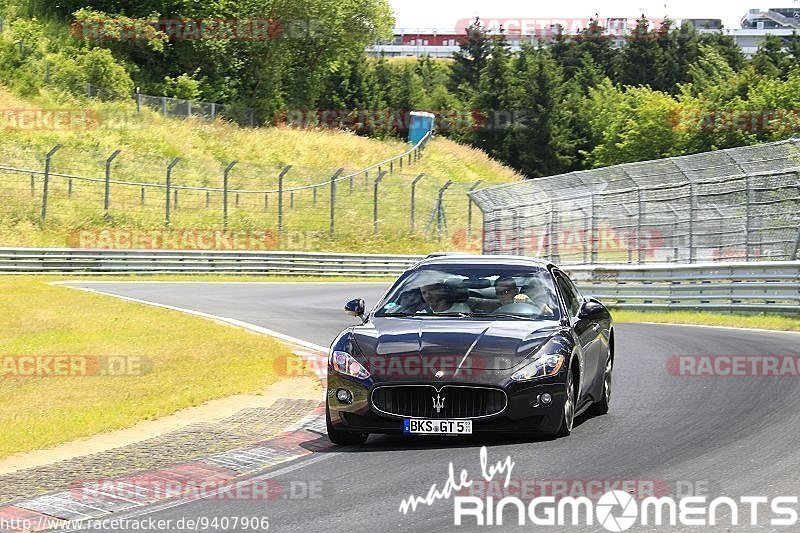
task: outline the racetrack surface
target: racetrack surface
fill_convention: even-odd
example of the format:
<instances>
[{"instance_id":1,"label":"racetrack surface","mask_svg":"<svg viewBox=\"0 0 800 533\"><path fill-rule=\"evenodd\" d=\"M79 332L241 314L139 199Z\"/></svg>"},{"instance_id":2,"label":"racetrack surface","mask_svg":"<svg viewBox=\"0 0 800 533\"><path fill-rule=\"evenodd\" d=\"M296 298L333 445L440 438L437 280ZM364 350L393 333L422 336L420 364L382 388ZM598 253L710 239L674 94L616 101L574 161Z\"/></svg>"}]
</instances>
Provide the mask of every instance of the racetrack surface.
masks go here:
<instances>
[{"instance_id":1,"label":"racetrack surface","mask_svg":"<svg viewBox=\"0 0 800 533\"><path fill-rule=\"evenodd\" d=\"M480 448L487 445L490 464L509 456L514 463L513 480L542 480L546 483L635 480L672 488L692 483L701 490L707 486L709 496L797 496L800 492L800 413L800 377L680 377L667 372L667 359L677 355L800 355L799 334L666 325L617 324L616 333L617 348L611 413L601 417L581 417L572 435L564 439L523 441L445 438L409 439L373 435L365 447L322 450L289 466L262 473L284 483L306 481L322 484L322 499L279 499L268 501L232 501L202 500L171 507L141 510L128 516L178 520L183 517L269 516L270 531L441 531L453 529L453 503L444 499L404 515L398 511L401 501L410 495L425 496L433 483L440 489L446 480L450 461L457 474L463 467L474 481L481 479ZM354 322L341 310L344 303L353 297L364 297L369 309L386 288L386 284L320 283L103 283L75 282L69 285L249 322L326 347L340 330ZM528 525L506 529L558 531L573 528ZM636 526L632 530L679 531L679 527ZM468 520L464 530L484 530ZM606 531L596 523L581 530ZM768 521L758 531L773 531ZM739 522L749 520L749 508Z\"/></svg>"}]
</instances>

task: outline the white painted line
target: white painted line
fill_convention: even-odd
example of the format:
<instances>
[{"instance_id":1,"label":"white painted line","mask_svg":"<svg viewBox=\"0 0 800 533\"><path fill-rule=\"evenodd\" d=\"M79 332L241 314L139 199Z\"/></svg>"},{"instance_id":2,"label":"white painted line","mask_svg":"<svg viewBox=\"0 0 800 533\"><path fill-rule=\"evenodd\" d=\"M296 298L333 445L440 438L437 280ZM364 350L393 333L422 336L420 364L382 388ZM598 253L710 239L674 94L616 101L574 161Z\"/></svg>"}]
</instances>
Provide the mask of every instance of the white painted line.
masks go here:
<instances>
[{"instance_id":1,"label":"white painted line","mask_svg":"<svg viewBox=\"0 0 800 533\"><path fill-rule=\"evenodd\" d=\"M123 300L181 312L192 315L239 327L247 330L277 338L291 344L298 345L319 352L328 353L328 348L266 328L235 319L220 316L193 310L150 301L106 292L89 288L70 285L65 285L66 287L91 293L114 297Z\"/></svg>"}]
</instances>

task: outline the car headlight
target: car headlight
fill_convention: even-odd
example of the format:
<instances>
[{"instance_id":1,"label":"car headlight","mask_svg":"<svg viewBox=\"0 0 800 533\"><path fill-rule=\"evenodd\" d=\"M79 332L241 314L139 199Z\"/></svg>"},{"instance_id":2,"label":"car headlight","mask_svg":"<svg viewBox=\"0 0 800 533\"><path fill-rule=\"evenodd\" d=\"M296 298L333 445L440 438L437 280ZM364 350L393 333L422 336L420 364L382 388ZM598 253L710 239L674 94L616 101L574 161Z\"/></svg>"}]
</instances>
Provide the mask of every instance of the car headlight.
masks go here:
<instances>
[{"instance_id":1,"label":"car headlight","mask_svg":"<svg viewBox=\"0 0 800 533\"><path fill-rule=\"evenodd\" d=\"M552 376L558 373L564 364L566 358L561 354L550 354L544 353L536 357L522 368L512 375L511 379L515 381L526 381L538 378Z\"/></svg>"},{"instance_id":2,"label":"car headlight","mask_svg":"<svg viewBox=\"0 0 800 533\"><path fill-rule=\"evenodd\" d=\"M337 351L332 351L330 356L329 363L336 372L358 378L359 379L365 379L370 377L370 373L356 360L347 352Z\"/></svg>"}]
</instances>

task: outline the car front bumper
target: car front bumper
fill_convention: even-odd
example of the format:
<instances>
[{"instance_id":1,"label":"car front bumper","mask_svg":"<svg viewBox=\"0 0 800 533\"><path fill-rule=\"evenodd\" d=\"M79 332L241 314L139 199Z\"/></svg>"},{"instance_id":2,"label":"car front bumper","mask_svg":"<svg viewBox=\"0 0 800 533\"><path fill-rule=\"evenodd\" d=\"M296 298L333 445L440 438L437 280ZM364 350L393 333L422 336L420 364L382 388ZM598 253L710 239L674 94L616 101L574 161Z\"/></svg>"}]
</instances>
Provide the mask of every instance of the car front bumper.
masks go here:
<instances>
[{"instance_id":1,"label":"car front bumper","mask_svg":"<svg viewBox=\"0 0 800 533\"><path fill-rule=\"evenodd\" d=\"M430 381L362 381L330 371L328 375L327 404L331 424L336 429L349 432L394 434L403 432L403 419L412 417L388 414L380 411L372 403L372 393L376 387L407 385L433 385L437 387L448 385L485 387L504 390L508 402L501 412L490 416L464 419L473 420L473 433L493 432L514 434L543 432L548 433L556 432L560 426L564 410L566 371L553 376L526 382L516 382L506 376L486 381L454 381L442 380L434 383ZM338 389L346 389L352 394L352 403L341 402L337 397ZM540 395L546 392L553 396L550 405L544 405L540 400Z\"/></svg>"}]
</instances>

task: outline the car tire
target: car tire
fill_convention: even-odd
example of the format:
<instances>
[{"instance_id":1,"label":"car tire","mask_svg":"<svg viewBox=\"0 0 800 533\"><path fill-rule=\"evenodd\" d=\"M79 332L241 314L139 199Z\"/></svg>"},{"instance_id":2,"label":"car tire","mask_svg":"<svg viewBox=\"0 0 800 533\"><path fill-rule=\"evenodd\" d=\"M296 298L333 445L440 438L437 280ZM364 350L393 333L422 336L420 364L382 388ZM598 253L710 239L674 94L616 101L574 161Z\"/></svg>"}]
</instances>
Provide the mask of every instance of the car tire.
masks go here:
<instances>
[{"instance_id":1,"label":"car tire","mask_svg":"<svg viewBox=\"0 0 800 533\"><path fill-rule=\"evenodd\" d=\"M613 360L612 354L609 352L604 370L603 379L603 385L600 399L592 404L588 410L588 413L592 415L606 415L609 411L612 388L611 386L612 382Z\"/></svg>"},{"instance_id":2,"label":"car tire","mask_svg":"<svg viewBox=\"0 0 800 533\"><path fill-rule=\"evenodd\" d=\"M571 369L567 374L565 386L565 398L564 409L561 416L561 423L559 428L553 435L557 437L564 437L570 435L573 428L576 408L576 394L574 378L574 373Z\"/></svg>"},{"instance_id":3,"label":"car tire","mask_svg":"<svg viewBox=\"0 0 800 533\"><path fill-rule=\"evenodd\" d=\"M338 430L333 427L331 421L328 407L326 406L326 426L328 439L333 443L339 445L359 445L365 443L369 435L368 433L361 433Z\"/></svg>"}]
</instances>

